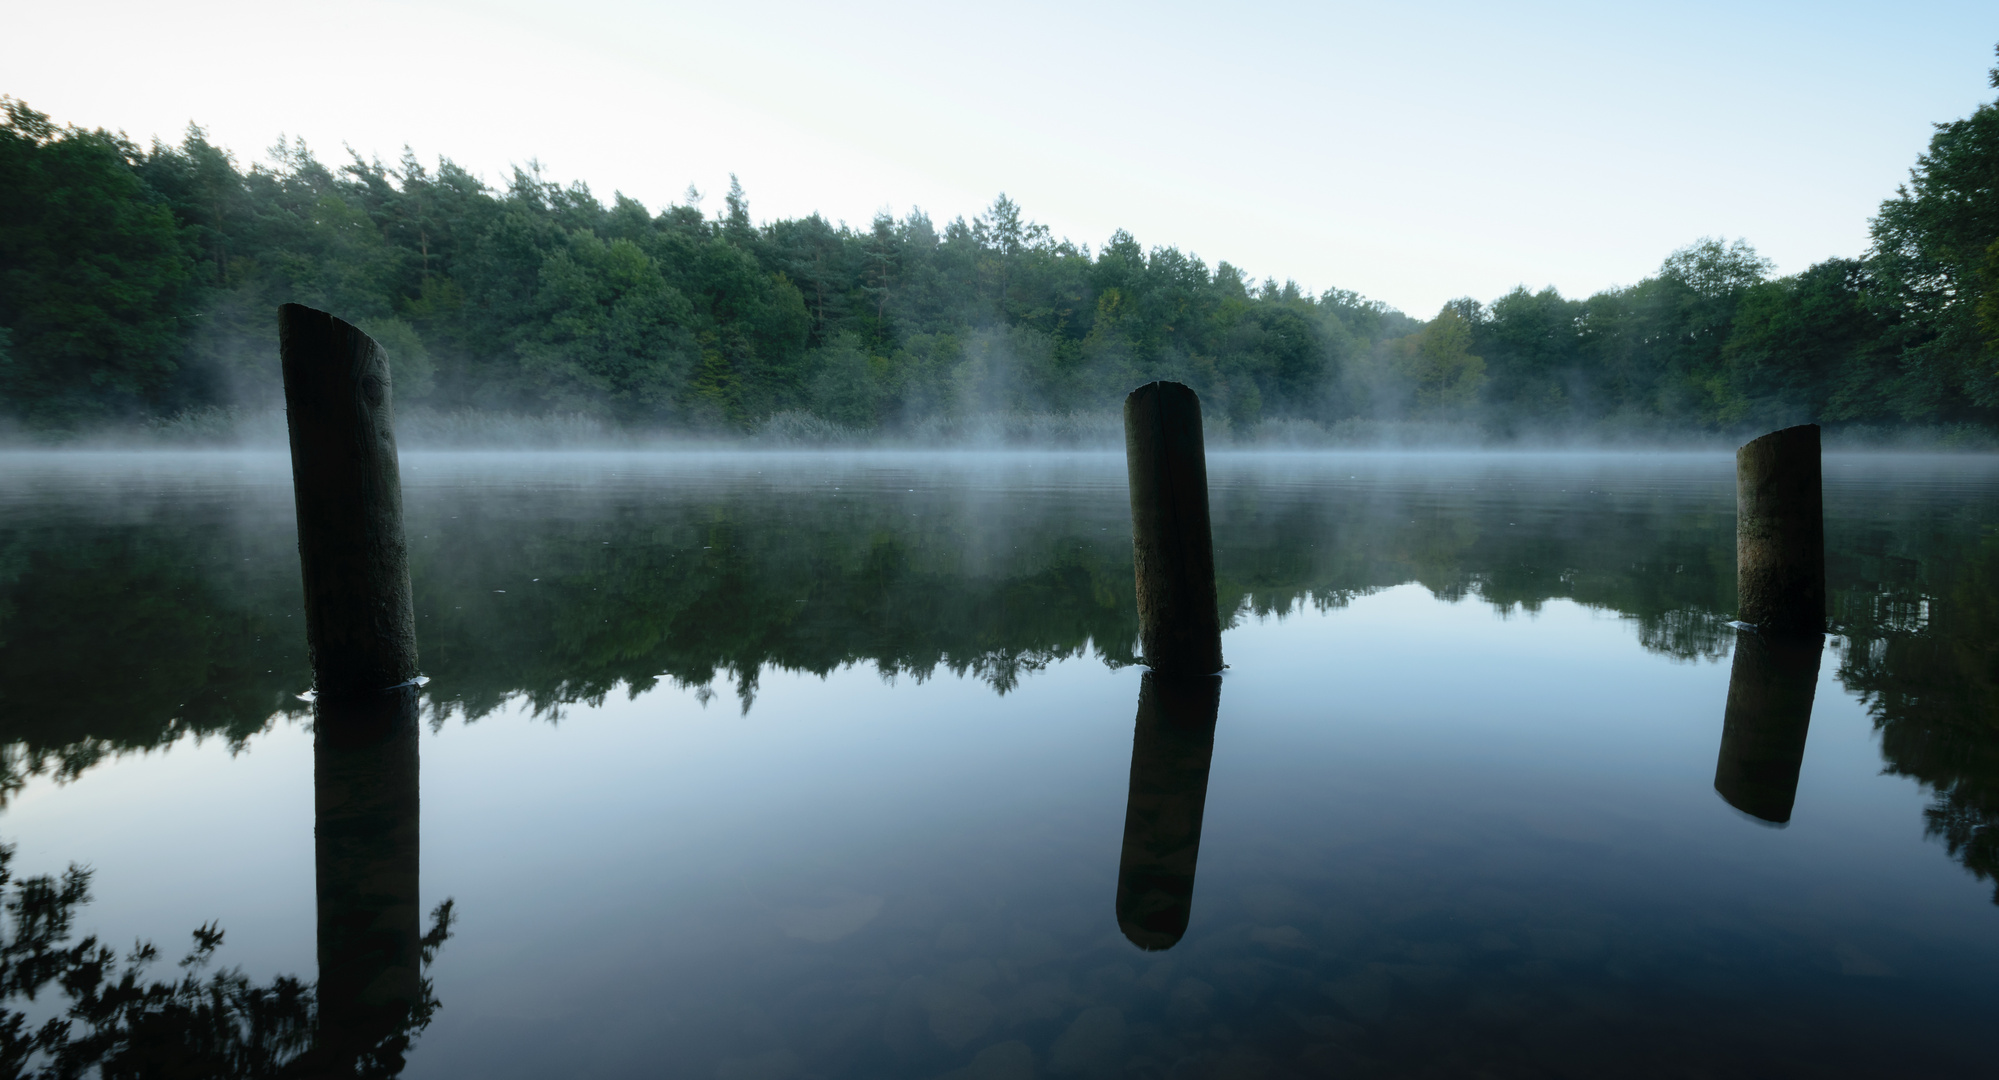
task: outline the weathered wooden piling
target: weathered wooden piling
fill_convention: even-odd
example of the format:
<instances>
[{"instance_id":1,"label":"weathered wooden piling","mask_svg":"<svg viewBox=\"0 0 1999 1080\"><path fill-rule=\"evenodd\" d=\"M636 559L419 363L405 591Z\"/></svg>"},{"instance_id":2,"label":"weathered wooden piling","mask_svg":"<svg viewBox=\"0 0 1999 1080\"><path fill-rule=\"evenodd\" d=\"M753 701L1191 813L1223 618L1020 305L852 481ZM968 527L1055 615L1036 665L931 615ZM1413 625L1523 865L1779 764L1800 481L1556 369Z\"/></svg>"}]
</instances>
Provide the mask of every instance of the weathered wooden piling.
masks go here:
<instances>
[{"instance_id":1,"label":"weathered wooden piling","mask_svg":"<svg viewBox=\"0 0 1999 1080\"><path fill-rule=\"evenodd\" d=\"M1765 635L1755 630L1738 630L1714 786L1723 799L1742 813L1779 825L1790 821L1803 758L1823 646L1821 635Z\"/></svg>"},{"instance_id":2,"label":"weathered wooden piling","mask_svg":"<svg viewBox=\"0 0 1999 1080\"><path fill-rule=\"evenodd\" d=\"M1738 617L1768 634L1820 634L1825 629L1826 605L1822 480L1820 430L1818 425L1803 425L1777 431L1747 443L1738 450Z\"/></svg>"},{"instance_id":3,"label":"weathered wooden piling","mask_svg":"<svg viewBox=\"0 0 1999 1080\"><path fill-rule=\"evenodd\" d=\"M1120 929L1136 946L1148 951L1166 950L1178 942L1188 928L1222 679L1219 675L1175 676L1148 670L1142 677L1135 727L1127 810L1115 906Z\"/></svg>"},{"instance_id":4,"label":"weathered wooden piling","mask_svg":"<svg viewBox=\"0 0 1999 1080\"><path fill-rule=\"evenodd\" d=\"M315 1053L329 1068L344 1066L347 1071L328 1074L353 1076L353 1061L409 1035L412 1012L423 998L419 886L419 687L407 683L371 693L319 697L315 703L315 851L318 925L319 1019Z\"/></svg>"},{"instance_id":5,"label":"weathered wooden piling","mask_svg":"<svg viewBox=\"0 0 1999 1080\"><path fill-rule=\"evenodd\" d=\"M1136 389L1125 400L1124 413L1141 645L1145 662L1156 672L1207 676L1223 668L1200 403L1194 390L1174 382L1154 382Z\"/></svg>"},{"instance_id":6,"label":"weathered wooden piling","mask_svg":"<svg viewBox=\"0 0 1999 1080\"><path fill-rule=\"evenodd\" d=\"M293 468L308 645L318 694L370 693L412 680L418 673L414 617L408 573L388 362L381 348L363 332L325 312L288 303L279 310L280 343Z\"/></svg>"},{"instance_id":7,"label":"weathered wooden piling","mask_svg":"<svg viewBox=\"0 0 1999 1080\"><path fill-rule=\"evenodd\" d=\"M353 1075L358 1059L400 1055L422 990L418 887L419 785L417 654L387 356L367 334L325 312L289 303L279 309L280 346L292 459L308 645L315 685L315 853L318 902L319 1028L302 1075Z\"/></svg>"}]
</instances>

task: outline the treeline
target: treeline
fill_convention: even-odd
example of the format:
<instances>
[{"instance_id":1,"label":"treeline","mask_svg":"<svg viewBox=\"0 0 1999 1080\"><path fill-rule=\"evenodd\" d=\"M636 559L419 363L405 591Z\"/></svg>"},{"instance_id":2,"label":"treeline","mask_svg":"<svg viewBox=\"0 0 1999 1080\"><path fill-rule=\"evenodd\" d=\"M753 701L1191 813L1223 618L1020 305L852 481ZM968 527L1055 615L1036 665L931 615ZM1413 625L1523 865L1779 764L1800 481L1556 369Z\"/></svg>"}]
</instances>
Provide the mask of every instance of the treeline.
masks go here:
<instances>
[{"instance_id":1,"label":"treeline","mask_svg":"<svg viewBox=\"0 0 1999 1080\"><path fill-rule=\"evenodd\" d=\"M401 402L517 413L587 413L622 425L730 430L806 415L849 429L893 431L974 414L1108 410L1134 385L1157 377L1185 381L1239 434L1270 421L1420 420L1479 425L1492 434L1730 431L1801 421L1870 425L1994 425L1999 410L1999 104L1939 127L1908 185L1881 205L1870 251L1779 279L1747 243L1703 240L1670 255L1653 278L1578 300L1522 288L1490 303L1454 300L1425 323L1341 289L1315 295L1117 232L1098 249L1055 238L1003 195L974 220L880 215L862 229L813 217L756 223L738 185L711 215L697 192L657 213L619 193L606 205L581 183L559 186L530 165L496 189L450 161L324 164L300 142L280 143L268 164L244 168L192 126L181 144L141 148L121 135L61 126L13 98L0 102L0 409L31 428L61 430L224 405L269 406L278 400L274 307L289 300L328 309L364 327L391 351Z\"/></svg>"}]
</instances>

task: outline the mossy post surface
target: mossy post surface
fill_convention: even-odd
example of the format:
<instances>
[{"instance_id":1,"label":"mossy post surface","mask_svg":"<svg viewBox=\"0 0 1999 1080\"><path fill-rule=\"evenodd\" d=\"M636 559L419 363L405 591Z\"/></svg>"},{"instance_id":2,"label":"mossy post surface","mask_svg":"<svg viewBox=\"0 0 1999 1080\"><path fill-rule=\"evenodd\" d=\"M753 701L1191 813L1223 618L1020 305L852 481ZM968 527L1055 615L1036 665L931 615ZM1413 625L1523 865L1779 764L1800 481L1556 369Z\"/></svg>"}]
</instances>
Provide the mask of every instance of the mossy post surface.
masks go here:
<instances>
[{"instance_id":1,"label":"mossy post surface","mask_svg":"<svg viewBox=\"0 0 1999 1080\"><path fill-rule=\"evenodd\" d=\"M1820 428L1816 425L1802 425L1767 434L1741 447L1737 452L1738 506L1738 618L1757 627L1764 635L1821 634L1825 629L1826 597Z\"/></svg>"},{"instance_id":2,"label":"mossy post surface","mask_svg":"<svg viewBox=\"0 0 1999 1080\"><path fill-rule=\"evenodd\" d=\"M1133 533L1137 604L1144 662L1155 671L1176 675L1210 675L1223 668L1200 402L1194 390L1174 382L1154 382L1136 389L1124 402L1124 415Z\"/></svg>"},{"instance_id":3,"label":"mossy post surface","mask_svg":"<svg viewBox=\"0 0 1999 1080\"><path fill-rule=\"evenodd\" d=\"M1766 636L1754 630L1738 630L1714 785L1716 791L1735 809L1775 825L1789 823L1794 805L1824 644L1821 635Z\"/></svg>"},{"instance_id":4,"label":"mossy post surface","mask_svg":"<svg viewBox=\"0 0 1999 1080\"><path fill-rule=\"evenodd\" d=\"M319 696L367 695L407 682L418 675L416 641L402 512L389 368L385 354L369 336L328 313L289 303L279 309L280 344L293 471L308 646Z\"/></svg>"},{"instance_id":5,"label":"mossy post surface","mask_svg":"<svg viewBox=\"0 0 1999 1080\"><path fill-rule=\"evenodd\" d=\"M1222 677L1218 676L1171 676L1149 671L1143 674L1135 724L1127 813L1120 862L1115 909L1120 928L1129 940L1148 952L1169 949L1183 937L1189 924Z\"/></svg>"}]
</instances>

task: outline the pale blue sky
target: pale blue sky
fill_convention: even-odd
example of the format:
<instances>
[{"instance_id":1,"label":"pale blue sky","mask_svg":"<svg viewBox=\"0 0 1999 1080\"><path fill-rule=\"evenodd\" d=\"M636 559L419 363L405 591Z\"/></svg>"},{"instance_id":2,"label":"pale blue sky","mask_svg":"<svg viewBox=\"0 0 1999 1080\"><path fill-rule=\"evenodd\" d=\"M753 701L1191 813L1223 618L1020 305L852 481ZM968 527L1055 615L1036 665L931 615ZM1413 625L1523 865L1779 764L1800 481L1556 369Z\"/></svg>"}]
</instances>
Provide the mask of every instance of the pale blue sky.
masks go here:
<instances>
[{"instance_id":1,"label":"pale blue sky","mask_svg":"<svg viewBox=\"0 0 1999 1080\"><path fill-rule=\"evenodd\" d=\"M194 119L247 164L284 133L302 136L331 161L346 143L368 155L445 154L496 182L511 164L538 156L553 179L583 179L606 200L618 189L657 209L696 183L716 210L731 170L740 175L758 219L812 212L863 225L877 209L921 207L940 220L976 213L1003 189L1059 234L1096 247L1116 228L1311 288L1348 287L1425 317L1455 295L1489 300L1519 283L1577 295L1647 276L1670 250L1706 235L1747 238L1786 272L1866 247L1866 220L1904 177L1935 122L1958 118L1988 99L1999 4L1973 3L1396 4L1055 4L496 2L277 4L68 1L13 10L0 45L0 89L63 121L173 139Z\"/></svg>"}]
</instances>

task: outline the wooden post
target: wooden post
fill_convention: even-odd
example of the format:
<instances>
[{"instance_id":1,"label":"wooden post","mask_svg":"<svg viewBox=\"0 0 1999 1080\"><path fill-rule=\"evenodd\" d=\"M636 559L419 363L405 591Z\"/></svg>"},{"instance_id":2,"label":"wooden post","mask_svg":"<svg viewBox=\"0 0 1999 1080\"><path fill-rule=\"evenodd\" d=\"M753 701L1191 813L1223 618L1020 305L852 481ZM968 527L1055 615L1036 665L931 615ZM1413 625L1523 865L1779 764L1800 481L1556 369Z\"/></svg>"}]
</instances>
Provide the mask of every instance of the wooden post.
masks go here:
<instances>
[{"instance_id":1,"label":"wooden post","mask_svg":"<svg viewBox=\"0 0 1999 1080\"><path fill-rule=\"evenodd\" d=\"M1178 942L1188 928L1222 678L1218 675L1170 676L1151 671L1143 673L1135 726L1127 813L1120 862L1115 909L1121 931L1136 945L1147 952L1168 949Z\"/></svg>"},{"instance_id":2,"label":"wooden post","mask_svg":"<svg viewBox=\"0 0 1999 1080\"><path fill-rule=\"evenodd\" d=\"M419 886L419 686L409 683L372 694L323 697L315 701L315 840L319 1022L315 1052L333 1075L354 1076L354 1062L364 1056L401 1056L413 1036L412 1019L423 997Z\"/></svg>"},{"instance_id":3,"label":"wooden post","mask_svg":"<svg viewBox=\"0 0 1999 1080\"><path fill-rule=\"evenodd\" d=\"M408 573L388 362L381 348L363 332L322 311L288 303L279 309L280 344L292 459L308 645L318 695L371 694L412 680L418 673L413 607Z\"/></svg>"},{"instance_id":4,"label":"wooden post","mask_svg":"<svg viewBox=\"0 0 1999 1080\"><path fill-rule=\"evenodd\" d=\"M279 309L279 335L292 458L307 637L315 684L315 854L318 901L319 1029L304 1074L351 1076L362 1057L400 1064L422 989L418 899L419 777L417 655L387 357L368 335L322 311L288 303Z\"/></svg>"},{"instance_id":5,"label":"wooden post","mask_svg":"<svg viewBox=\"0 0 1999 1080\"><path fill-rule=\"evenodd\" d=\"M1820 428L1815 424L1780 430L1747 443L1738 450L1738 610L1740 620L1755 626L1765 634L1821 634L1825 629L1826 599Z\"/></svg>"},{"instance_id":6,"label":"wooden post","mask_svg":"<svg viewBox=\"0 0 1999 1080\"><path fill-rule=\"evenodd\" d=\"M1181 675L1211 675L1223 668L1200 404L1194 390L1174 382L1153 382L1134 391L1125 400L1124 415L1133 529L1135 574L1143 660L1156 672Z\"/></svg>"},{"instance_id":7,"label":"wooden post","mask_svg":"<svg viewBox=\"0 0 1999 1080\"><path fill-rule=\"evenodd\" d=\"M1779 826L1790 820L1800 773L1823 647L1823 638L1814 634L1768 637L1754 630L1738 630L1714 786L1716 791L1736 810Z\"/></svg>"}]
</instances>

